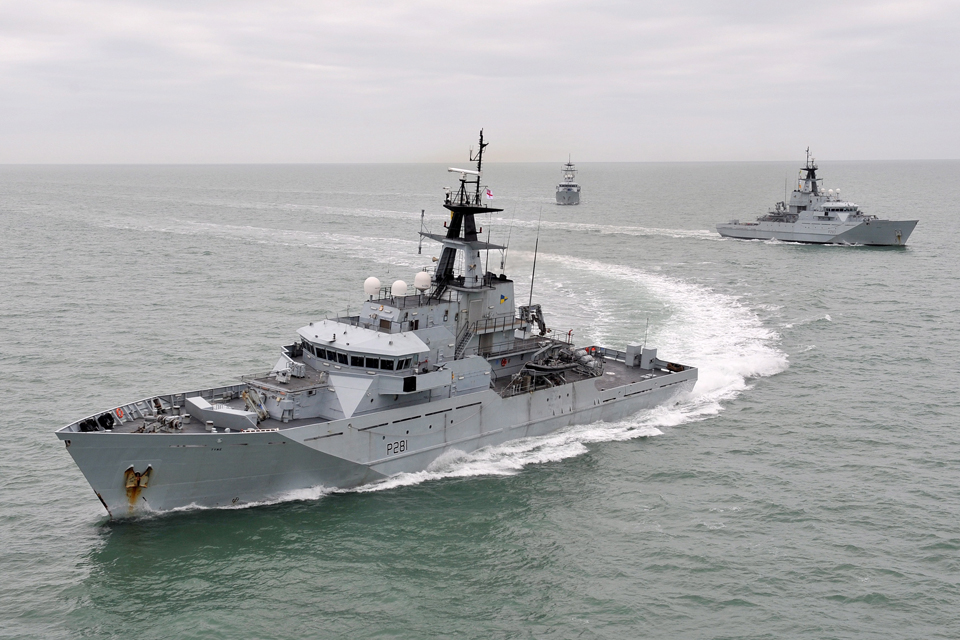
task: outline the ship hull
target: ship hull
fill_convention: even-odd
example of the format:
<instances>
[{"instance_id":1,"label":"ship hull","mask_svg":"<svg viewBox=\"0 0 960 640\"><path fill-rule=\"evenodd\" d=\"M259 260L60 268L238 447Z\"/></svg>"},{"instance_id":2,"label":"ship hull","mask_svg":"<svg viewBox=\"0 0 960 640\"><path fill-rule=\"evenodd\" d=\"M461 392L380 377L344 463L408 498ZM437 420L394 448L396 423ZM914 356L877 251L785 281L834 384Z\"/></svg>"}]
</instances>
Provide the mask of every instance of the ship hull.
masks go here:
<instances>
[{"instance_id":1,"label":"ship hull","mask_svg":"<svg viewBox=\"0 0 960 640\"><path fill-rule=\"evenodd\" d=\"M721 236L741 239L760 240L776 240L788 242L819 244L849 244L873 246L904 246L919 221L867 220L869 221L831 222L807 221L794 223L761 221L750 223L722 223L717 225L717 230Z\"/></svg>"},{"instance_id":2,"label":"ship hull","mask_svg":"<svg viewBox=\"0 0 960 640\"><path fill-rule=\"evenodd\" d=\"M545 435L567 426L617 420L641 410L660 405L693 388L698 375L695 367L680 372L619 386L609 386L603 376L504 398L491 390L436 400L425 404L266 432L165 434L58 431L58 435L112 518L121 518L188 507L220 507L276 500L297 490L320 486L332 489L356 487L400 473L422 471L442 455L453 450L467 452L525 437ZM133 474L147 478L140 482Z\"/></svg>"},{"instance_id":3,"label":"ship hull","mask_svg":"<svg viewBox=\"0 0 960 640\"><path fill-rule=\"evenodd\" d=\"M576 205L580 203L580 195L578 191L570 191L558 190L556 193L556 200L559 205Z\"/></svg>"}]
</instances>

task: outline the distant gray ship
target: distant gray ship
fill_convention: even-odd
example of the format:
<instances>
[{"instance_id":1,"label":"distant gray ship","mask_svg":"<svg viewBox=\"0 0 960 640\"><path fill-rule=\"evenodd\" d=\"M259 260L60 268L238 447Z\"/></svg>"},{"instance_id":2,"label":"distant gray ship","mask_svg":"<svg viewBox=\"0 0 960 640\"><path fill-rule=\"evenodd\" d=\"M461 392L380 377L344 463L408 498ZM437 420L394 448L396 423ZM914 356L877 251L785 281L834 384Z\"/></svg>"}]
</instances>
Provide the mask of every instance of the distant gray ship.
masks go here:
<instances>
[{"instance_id":1,"label":"distant gray ship","mask_svg":"<svg viewBox=\"0 0 960 640\"><path fill-rule=\"evenodd\" d=\"M562 181L557 185L556 194L556 200L558 204L565 205L574 205L579 204L581 187L576 183L575 178L577 170L568 157L568 162L561 167Z\"/></svg>"},{"instance_id":2,"label":"distant gray ship","mask_svg":"<svg viewBox=\"0 0 960 640\"><path fill-rule=\"evenodd\" d=\"M449 450L470 451L522 437L542 435L570 425L620 419L639 410L664 403L695 386L698 369L658 359L656 350L628 344L623 351L595 345L575 347L567 334L559 336L547 328L539 304L515 307L514 284L505 274L485 270L484 253L506 248L481 241L474 215L501 211L481 204L480 182L485 144L481 130L475 170L449 169L460 174L459 191L447 194L443 206L452 213L445 234L420 234L443 245L435 270L415 273L413 291L400 279L387 288L372 276L364 284L365 300L358 314L310 322L299 329L297 341L282 348L280 358L271 371L242 377L237 385L159 395L115 406L65 426L56 432L112 518L193 506L213 507L271 500L298 489L320 486L346 488L377 481L398 473L421 471Z\"/></svg>"},{"instance_id":3,"label":"distant gray ship","mask_svg":"<svg viewBox=\"0 0 960 640\"><path fill-rule=\"evenodd\" d=\"M808 149L805 166L801 169L798 187L792 193L789 204L777 202L774 210L758 218L756 222L740 222L736 220L716 225L721 236L743 239L758 239L821 244L850 244L884 246L893 245L905 245L919 220L894 221L885 220L863 213L855 203L841 200L839 189L824 192L821 179L816 176L817 166Z\"/></svg>"}]
</instances>

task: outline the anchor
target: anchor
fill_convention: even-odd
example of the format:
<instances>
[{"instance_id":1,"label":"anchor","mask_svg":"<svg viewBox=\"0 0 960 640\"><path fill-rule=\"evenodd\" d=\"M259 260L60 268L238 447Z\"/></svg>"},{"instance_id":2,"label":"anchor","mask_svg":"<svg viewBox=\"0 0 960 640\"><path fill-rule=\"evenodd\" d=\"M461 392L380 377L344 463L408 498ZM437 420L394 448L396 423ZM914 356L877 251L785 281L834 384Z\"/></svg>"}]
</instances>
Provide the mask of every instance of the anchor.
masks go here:
<instances>
[{"instance_id":1,"label":"anchor","mask_svg":"<svg viewBox=\"0 0 960 640\"><path fill-rule=\"evenodd\" d=\"M132 508L143 489L147 487L152 470L152 465L148 465L146 469L141 473L135 471L134 466L130 465L124 472L124 484L128 500Z\"/></svg>"}]
</instances>

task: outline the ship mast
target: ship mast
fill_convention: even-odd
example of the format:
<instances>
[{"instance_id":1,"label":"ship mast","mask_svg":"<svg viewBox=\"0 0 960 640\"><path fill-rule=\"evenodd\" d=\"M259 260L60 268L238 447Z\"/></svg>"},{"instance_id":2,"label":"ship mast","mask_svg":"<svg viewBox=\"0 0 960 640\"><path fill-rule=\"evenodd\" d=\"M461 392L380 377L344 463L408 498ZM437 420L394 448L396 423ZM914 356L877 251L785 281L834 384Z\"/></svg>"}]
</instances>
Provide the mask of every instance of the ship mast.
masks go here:
<instances>
[{"instance_id":1,"label":"ship mast","mask_svg":"<svg viewBox=\"0 0 960 640\"><path fill-rule=\"evenodd\" d=\"M467 254L469 250L471 259L477 258L470 266L475 271L480 250L494 248L503 248L479 240L475 214L482 213L499 212L503 209L488 207L481 203L482 158L485 147L489 144L484 142L481 128L477 154L469 153L470 162L476 162L476 170L467 169L449 168L451 173L460 173L460 185L455 194L447 193L443 206L450 211L451 217L444 237L428 236L434 239L443 242L444 246L436 269L434 289L431 296L439 298L450 285L455 283L470 288L482 286L482 281L475 272L468 280L462 276L458 278L454 271L458 251L464 251L465 263L469 263Z\"/></svg>"},{"instance_id":2,"label":"ship mast","mask_svg":"<svg viewBox=\"0 0 960 640\"><path fill-rule=\"evenodd\" d=\"M811 156L809 147L806 148L806 162L805 167L801 169L802 172L806 172L806 174L803 178L810 190L815 195L819 195L818 180L816 176L816 172L818 168L813 157Z\"/></svg>"}]
</instances>

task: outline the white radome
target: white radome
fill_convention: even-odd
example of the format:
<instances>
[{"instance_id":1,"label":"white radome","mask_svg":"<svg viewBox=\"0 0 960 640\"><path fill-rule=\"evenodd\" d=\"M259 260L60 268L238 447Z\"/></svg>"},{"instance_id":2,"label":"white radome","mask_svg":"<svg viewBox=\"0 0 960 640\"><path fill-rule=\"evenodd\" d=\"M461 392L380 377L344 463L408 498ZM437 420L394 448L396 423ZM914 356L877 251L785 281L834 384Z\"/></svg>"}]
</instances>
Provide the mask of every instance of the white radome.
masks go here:
<instances>
[{"instance_id":1,"label":"white radome","mask_svg":"<svg viewBox=\"0 0 960 640\"><path fill-rule=\"evenodd\" d=\"M425 291L430 288L431 284L431 277L429 273L424 271L421 271L416 274L414 281L414 285L417 290L421 291Z\"/></svg>"},{"instance_id":2,"label":"white radome","mask_svg":"<svg viewBox=\"0 0 960 640\"><path fill-rule=\"evenodd\" d=\"M376 295L379 291L381 286L381 282L378 278L371 276L366 279L363 286L365 294L372 296Z\"/></svg>"},{"instance_id":3,"label":"white radome","mask_svg":"<svg viewBox=\"0 0 960 640\"><path fill-rule=\"evenodd\" d=\"M393 283L391 288L391 292L394 297L398 297L405 296L407 292L407 283L402 280L398 280Z\"/></svg>"}]
</instances>

